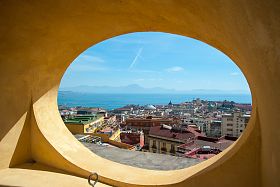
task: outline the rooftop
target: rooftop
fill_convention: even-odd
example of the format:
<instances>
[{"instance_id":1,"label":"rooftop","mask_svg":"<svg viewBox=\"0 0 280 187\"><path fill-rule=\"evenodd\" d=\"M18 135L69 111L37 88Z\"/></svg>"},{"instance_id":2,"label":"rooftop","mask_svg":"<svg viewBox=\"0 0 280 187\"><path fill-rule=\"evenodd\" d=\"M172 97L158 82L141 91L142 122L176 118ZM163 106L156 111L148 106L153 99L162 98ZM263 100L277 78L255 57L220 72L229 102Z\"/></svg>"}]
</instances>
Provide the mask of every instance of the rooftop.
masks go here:
<instances>
[{"instance_id":1,"label":"rooftop","mask_svg":"<svg viewBox=\"0 0 280 187\"><path fill-rule=\"evenodd\" d=\"M81 116L76 116L66 119L64 119L64 123L67 124L82 124L84 125L94 121L97 120L103 116L100 115L85 115Z\"/></svg>"},{"instance_id":2,"label":"rooftop","mask_svg":"<svg viewBox=\"0 0 280 187\"><path fill-rule=\"evenodd\" d=\"M158 170L172 170L186 168L201 162L201 160L190 158L178 157L167 155L152 153L148 152L132 151L118 148L112 147L103 146L90 143L86 143L82 142L83 144L93 152L98 155L109 160L128 165L147 169Z\"/></svg>"},{"instance_id":3,"label":"rooftop","mask_svg":"<svg viewBox=\"0 0 280 187\"><path fill-rule=\"evenodd\" d=\"M203 147L208 146L212 148L217 148L221 150L222 151L226 149L228 147L235 142L236 139L235 138L227 137L219 138L221 139L206 137L198 136L197 139L194 140L185 144L183 144L179 146L180 148L193 150L194 149Z\"/></svg>"},{"instance_id":4,"label":"rooftop","mask_svg":"<svg viewBox=\"0 0 280 187\"><path fill-rule=\"evenodd\" d=\"M146 105L145 108L147 110L156 110L156 107L152 105Z\"/></svg>"},{"instance_id":5,"label":"rooftop","mask_svg":"<svg viewBox=\"0 0 280 187\"><path fill-rule=\"evenodd\" d=\"M154 136L152 135L167 138L169 138L177 140L187 140L191 139L195 137L195 135L194 133L189 131L185 128L176 128L172 127L171 129L169 128L165 128L165 126L153 126L155 127L151 127L150 130L149 135Z\"/></svg>"}]
</instances>

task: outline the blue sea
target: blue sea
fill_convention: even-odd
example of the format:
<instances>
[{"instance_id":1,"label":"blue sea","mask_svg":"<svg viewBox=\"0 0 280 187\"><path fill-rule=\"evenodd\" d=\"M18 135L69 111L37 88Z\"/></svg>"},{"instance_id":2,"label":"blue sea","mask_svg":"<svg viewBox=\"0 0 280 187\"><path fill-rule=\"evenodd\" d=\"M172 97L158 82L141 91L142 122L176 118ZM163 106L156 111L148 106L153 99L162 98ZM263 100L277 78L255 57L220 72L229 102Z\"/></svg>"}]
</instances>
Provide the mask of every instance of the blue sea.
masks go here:
<instances>
[{"instance_id":1,"label":"blue sea","mask_svg":"<svg viewBox=\"0 0 280 187\"><path fill-rule=\"evenodd\" d=\"M135 104L144 105L151 104L155 105L168 104L170 100L173 103L180 103L188 101L192 101L193 99L198 98L205 100L212 101L222 101L224 100L233 101L237 103L252 103L251 95L241 94L185 94L97 94L89 93L67 92L59 92L58 97L58 104L61 105L72 106L99 107L109 110L122 107L129 104Z\"/></svg>"}]
</instances>

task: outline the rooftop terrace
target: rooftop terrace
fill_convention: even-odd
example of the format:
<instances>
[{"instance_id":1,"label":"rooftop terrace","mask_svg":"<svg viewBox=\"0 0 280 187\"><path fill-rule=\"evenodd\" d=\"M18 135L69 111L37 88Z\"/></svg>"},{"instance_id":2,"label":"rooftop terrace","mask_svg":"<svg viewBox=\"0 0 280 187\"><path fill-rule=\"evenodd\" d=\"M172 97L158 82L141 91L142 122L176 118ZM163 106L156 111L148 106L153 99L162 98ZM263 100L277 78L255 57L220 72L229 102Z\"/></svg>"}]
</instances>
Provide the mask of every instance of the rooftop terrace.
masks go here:
<instances>
[{"instance_id":1,"label":"rooftop terrace","mask_svg":"<svg viewBox=\"0 0 280 187\"><path fill-rule=\"evenodd\" d=\"M70 118L64 120L64 123L67 124L73 124L71 123L75 124L73 123L78 124L86 124L90 122L92 122L101 118L103 116L101 115L84 115L82 116L74 116Z\"/></svg>"},{"instance_id":2,"label":"rooftop terrace","mask_svg":"<svg viewBox=\"0 0 280 187\"><path fill-rule=\"evenodd\" d=\"M128 165L147 169L158 170L173 170L185 168L189 167L198 163L201 162L200 160L191 158L176 157L174 156L159 154L155 153L135 151L131 151L114 147L110 147L99 145L98 145L91 143L86 143L82 142L83 146L84 145L93 152L98 155L109 160Z\"/></svg>"}]
</instances>

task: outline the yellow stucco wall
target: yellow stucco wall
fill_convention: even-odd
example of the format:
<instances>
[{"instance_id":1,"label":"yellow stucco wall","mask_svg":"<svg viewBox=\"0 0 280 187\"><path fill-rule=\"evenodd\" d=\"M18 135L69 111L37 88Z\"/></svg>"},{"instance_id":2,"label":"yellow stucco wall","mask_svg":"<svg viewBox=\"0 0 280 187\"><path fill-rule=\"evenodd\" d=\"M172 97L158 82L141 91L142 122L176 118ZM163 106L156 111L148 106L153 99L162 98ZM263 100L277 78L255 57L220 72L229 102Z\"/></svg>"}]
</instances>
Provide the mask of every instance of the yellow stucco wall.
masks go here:
<instances>
[{"instance_id":1,"label":"yellow stucco wall","mask_svg":"<svg viewBox=\"0 0 280 187\"><path fill-rule=\"evenodd\" d=\"M87 133L87 128L89 128L89 124L84 125L82 124L65 124L69 131L73 134L82 134Z\"/></svg>"},{"instance_id":2,"label":"yellow stucco wall","mask_svg":"<svg viewBox=\"0 0 280 187\"><path fill-rule=\"evenodd\" d=\"M91 127L92 126L96 126L97 127L103 124L104 122L104 117L99 117L98 119L93 121L94 122L89 123Z\"/></svg>"},{"instance_id":3,"label":"yellow stucco wall","mask_svg":"<svg viewBox=\"0 0 280 187\"><path fill-rule=\"evenodd\" d=\"M113 0L92 0L24 1L10 0L0 2L0 85L1 89L0 106L1 121L0 126L0 185L21 186L27 186L38 179L38 175L51 179L56 176L60 176L59 171L68 173L55 182L75 186L81 184L77 178L87 176L91 170L99 173L101 182L116 186L179 186L198 187L251 186L276 187L280 186L280 131L278 127L280 119L279 111L280 101L280 55L279 47L280 41L280 1L274 0L265 1L259 0L227 0L223 1L213 0L140 0L119 1ZM57 107L57 89L64 72L71 62L82 52L91 46L110 37L136 31L158 31L179 34L195 38L207 43L219 49L230 57L241 68L249 83L253 97L253 115L245 132L235 144L221 154L193 167L172 171L156 171L130 167L101 158L88 150L72 136L65 126L59 115ZM31 163L29 168L20 169L27 163ZM36 162L45 167L38 167L34 170Z\"/></svg>"},{"instance_id":4,"label":"yellow stucco wall","mask_svg":"<svg viewBox=\"0 0 280 187\"><path fill-rule=\"evenodd\" d=\"M157 138L149 136L148 140L149 142L149 151L151 152L155 152L159 153L168 154L174 155L175 154L174 151L174 149L176 153L177 147L178 146L183 144L183 143L172 141L165 140L160 138ZM153 147L153 141L155 141L156 148ZM170 145L174 145L173 152L171 150L172 146ZM165 142L165 147L164 145Z\"/></svg>"}]
</instances>

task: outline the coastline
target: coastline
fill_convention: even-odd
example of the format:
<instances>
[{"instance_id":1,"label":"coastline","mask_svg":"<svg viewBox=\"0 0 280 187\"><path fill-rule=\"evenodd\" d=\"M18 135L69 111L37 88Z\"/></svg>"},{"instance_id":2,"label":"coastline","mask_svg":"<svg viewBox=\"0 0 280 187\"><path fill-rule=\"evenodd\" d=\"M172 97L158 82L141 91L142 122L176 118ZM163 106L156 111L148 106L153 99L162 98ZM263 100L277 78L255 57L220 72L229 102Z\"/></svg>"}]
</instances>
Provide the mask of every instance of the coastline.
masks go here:
<instances>
[{"instance_id":1,"label":"coastline","mask_svg":"<svg viewBox=\"0 0 280 187\"><path fill-rule=\"evenodd\" d=\"M251 94L190 94L110 94L106 93L102 94L90 93L66 92L58 92L58 105L64 105L73 107L75 106L94 107L98 107L103 108L109 110L122 107L129 104L141 105L145 105L149 104L158 105L168 104L169 101L172 101L174 103L180 103L184 102L191 101L196 98L199 98L203 100L214 101L222 101L226 100L229 101L233 101L236 103L248 104L252 104Z\"/></svg>"}]
</instances>

